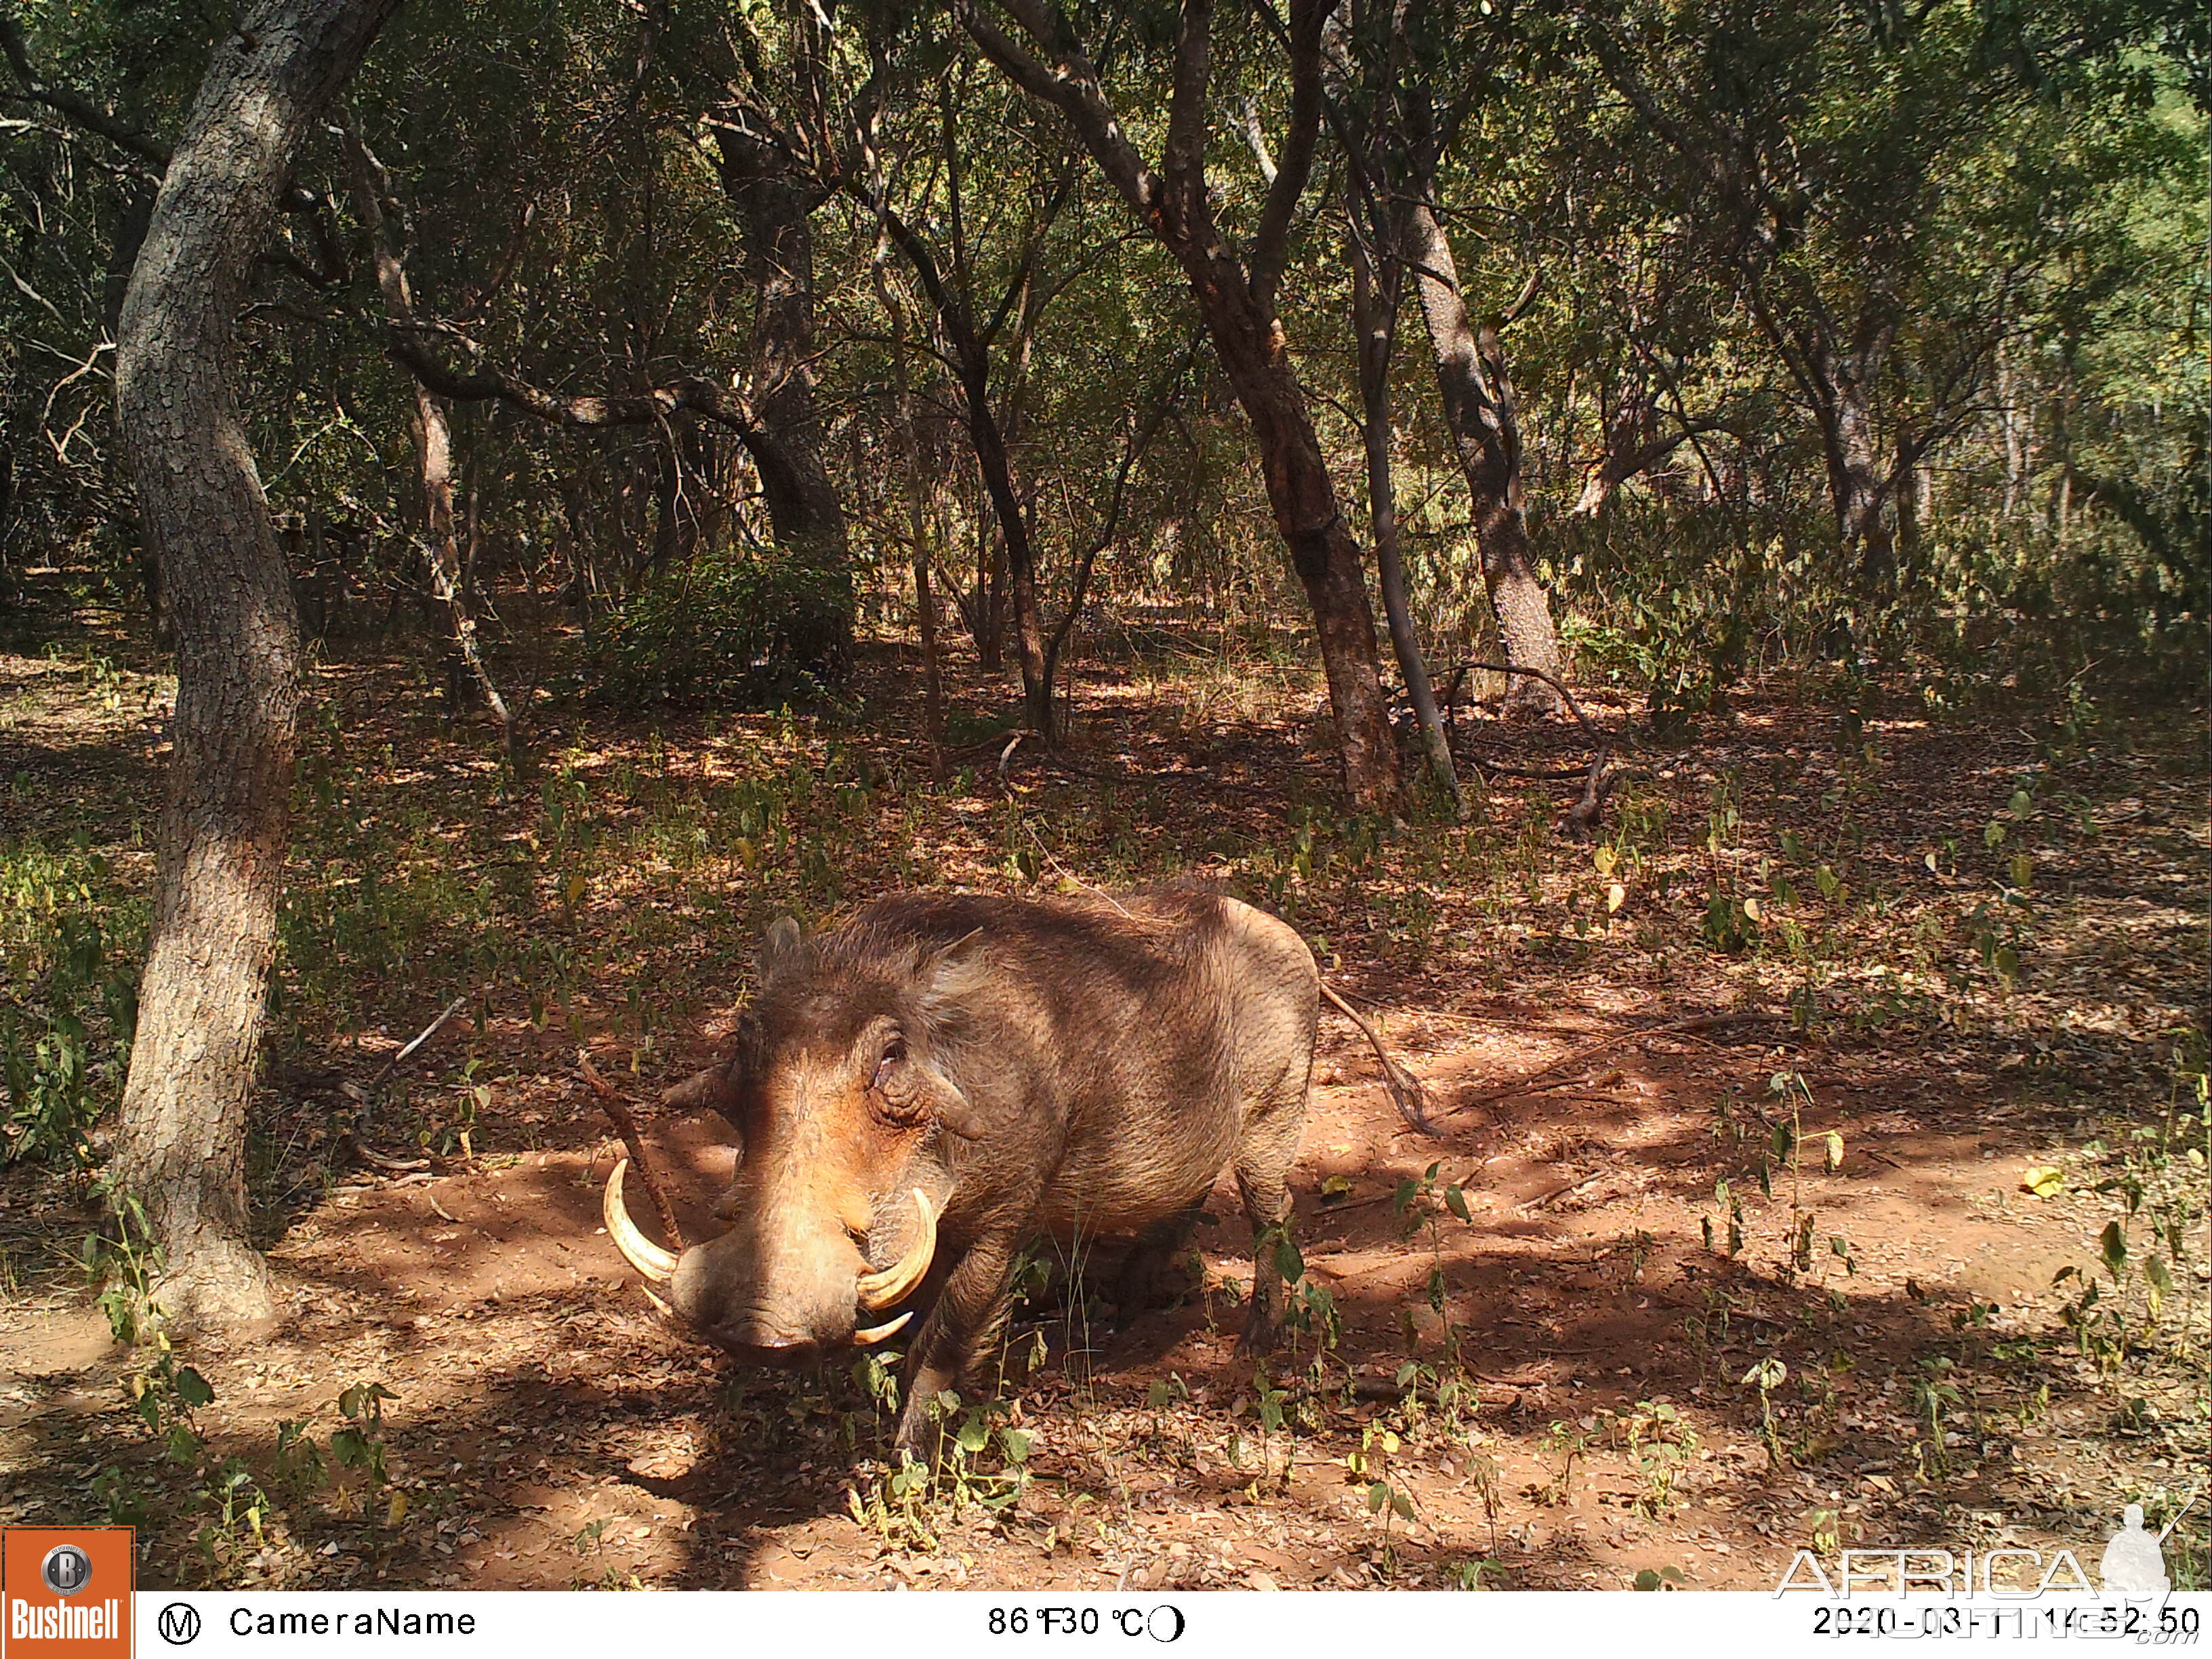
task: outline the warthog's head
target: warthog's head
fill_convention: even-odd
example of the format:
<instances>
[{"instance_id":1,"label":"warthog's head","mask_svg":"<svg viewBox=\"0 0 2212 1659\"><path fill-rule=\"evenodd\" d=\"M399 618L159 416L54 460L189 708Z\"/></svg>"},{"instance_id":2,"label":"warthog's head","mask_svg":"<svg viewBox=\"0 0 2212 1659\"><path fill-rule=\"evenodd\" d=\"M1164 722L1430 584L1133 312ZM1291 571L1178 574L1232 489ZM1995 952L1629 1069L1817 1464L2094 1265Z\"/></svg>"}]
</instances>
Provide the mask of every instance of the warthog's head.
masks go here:
<instances>
[{"instance_id":1,"label":"warthog's head","mask_svg":"<svg viewBox=\"0 0 2212 1659\"><path fill-rule=\"evenodd\" d=\"M948 1182L934 1146L942 1133L975 1134L969 1103L939 1067L961 1037L960 1001L984 967L978 939L934 949L850 927L811 945L787 918L772 928L761 956L761 991L741 1022L734 1050L714 1089L714 1103L737 1134L735 1178L715 1212L728 1224L720 1237L670 1254L643 1237L628 1216L619 1164L605 1192L604 1213L609 1234L634 1268L665 1287L666 1305L707 1340L754 1364L803 1364L836 1350L884 1340L914 1316L896 1310L930 1279Z\"/></svg>"}]
</instances>

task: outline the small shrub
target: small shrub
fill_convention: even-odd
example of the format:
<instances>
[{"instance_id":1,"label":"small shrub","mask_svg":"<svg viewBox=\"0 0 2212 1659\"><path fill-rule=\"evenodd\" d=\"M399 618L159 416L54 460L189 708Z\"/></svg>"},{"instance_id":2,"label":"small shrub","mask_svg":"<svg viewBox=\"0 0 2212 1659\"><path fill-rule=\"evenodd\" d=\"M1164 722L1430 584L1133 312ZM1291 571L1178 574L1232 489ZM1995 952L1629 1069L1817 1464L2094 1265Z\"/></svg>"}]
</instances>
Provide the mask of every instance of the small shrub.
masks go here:
<instances>
[{"instance_id":1,"label":"small shrub","mask_svg":"<svg viewBox=\"0 0 2212 1659\"><path fill-rule=\"evenodd\" d=\"M654 704L766 706L822 697L842 679L849 665L854 598L850 574L784 561L725 556L704 558L678 572L653 579L621 601L603 621L591 652L597 691L606 700L629 707Z\"/></svg>"}]
</instances>

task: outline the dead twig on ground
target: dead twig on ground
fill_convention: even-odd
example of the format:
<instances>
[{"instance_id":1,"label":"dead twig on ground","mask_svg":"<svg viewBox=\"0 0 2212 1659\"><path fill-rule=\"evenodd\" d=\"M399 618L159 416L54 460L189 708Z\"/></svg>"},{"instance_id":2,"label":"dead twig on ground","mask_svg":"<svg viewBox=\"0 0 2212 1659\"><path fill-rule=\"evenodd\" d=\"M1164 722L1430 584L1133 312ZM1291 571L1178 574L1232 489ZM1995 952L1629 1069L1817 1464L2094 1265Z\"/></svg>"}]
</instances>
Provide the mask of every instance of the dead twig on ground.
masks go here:
<instances>
[{"instance_id":1,"label":"dead twig on ground","mask_svg":"<svg viewBox=\"0 0 2212 1659\"><path fill-rule=\"evenodd\" d=\"M1634 1028L1620 1031L1512 1080L1464 1097L1440 1115L1448 1116L1482 1105L1529 1091L1532 1086L1558 1071L1638 1037L1703 1030L1738 1024L1779 1023L1781 1017L1771 1013L1752 1012L1697 1016L1651 1027Z\"/></svg>"},{"instance_id":2,"label":"dead twig on ground","mask_svg":"<svg viewBox=\"0 0 2212 1659\"><path fill-rule=\"evenodd\" d=\"M1517 1207L1531 1211L1543 1208L1558 1200L1579 1191L1595 1183L1607 1175L1613 1172L1613 1166L1608 1166L1577 1180L1552 1189L1534 1199L1524 1201Z\"/></svg>"},{"instance_id":3,"label":"dead twig on ground","mask_svg":"<svg viewBox=\"0 0 2212 1659\"><path fill-rule=\"evenodd\" d=\"M386 1171L419 1170L428 1167L428 1159L396 1159L376 1151L367 1141L378 1091L397 1068L416 1052L466 1004L470 996L465 993L449 1002L443 1011L410 1040L386 1059L365 1085L348 1080L339 1085L339 1091L356 1106L351 1124L340 1138L340 1146L360 1163Z\"/></svg>"},{"instance_id":4,"label":"dead twig on ground","mask_svg":"<svg viewBox=\"0 0 2212 1659\"><path fill-rule=\"evenodd\" d=\"M405 1062L468 1002L468 994L465 994L453 1000L439 1015L410 1041L388 1058L366 1085L372 1091L380 1086L398 1066Z\"/></svg>"}]
</instances>

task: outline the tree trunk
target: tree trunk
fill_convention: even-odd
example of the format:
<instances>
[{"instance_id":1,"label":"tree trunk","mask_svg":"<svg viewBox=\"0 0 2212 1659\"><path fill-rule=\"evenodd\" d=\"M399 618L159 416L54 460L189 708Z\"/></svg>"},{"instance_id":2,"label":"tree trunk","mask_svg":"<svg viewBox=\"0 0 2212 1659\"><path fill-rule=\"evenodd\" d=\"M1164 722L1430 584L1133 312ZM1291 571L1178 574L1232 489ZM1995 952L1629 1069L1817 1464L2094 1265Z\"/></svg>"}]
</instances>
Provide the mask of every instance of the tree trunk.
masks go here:
<instances>
[{"instance_id":1,"label":"tree trunk","mask_svg":"<svg viewBox=\"0 0 2212 1659\"><path fill-rule=\"evenodd\" d=\"M1431 346L1444 412L1468 482L1485 583L1497 616L1506 662L1565 678L1564 665L1547 594L1534 571L1525 516L1525 493L1516 404L1496 327L1486 320L1479 329L1469 319L1449 243L1431 208L1418 201L1408 212L1408 250ZM1549 710L1559 706L1550 687L1534 677L1516 676L1506 693L1509 705Z\"/></svg>"},{"instance_id":2,"label":"tree trunk","mask_svg":"<svg viewBox=\"0 0 2212 1659\"><path fill-rule=\"evenodd\" d=\"M246 1115L258 1057L282 882L299 686L297 623L289 579L235 401L234 325L254 260L273 228L279 192L301 137L354 72L397 0L287 0L251 11L249 28L219 42L168 167L122 309L116 392L118 421L177 634L179 689L147 963L112 1173L118 1191L140 1203L162 1261L157 1299L180 1324L264 1320L275 1310L270 1272L249 1240L245 1172Z\"/></svg>"},{"instance_id":3,"label":"tree trunk","mask_svg":"<svg viewBox=\"0 0 2212 1659\"><path fill-rule=\"evenodd\" d=\"M1371 810L1387 806L1397 795L1399 768L1379 681L1377 642L1358 547L1344 516L1279 323L1261 329L1243 296L1193 277L1211 338L1255 434L1273 517L1309 601L1335 718L1346 790L1355 801Z\"/></svg>"},{"instance_id":4,"label":"tree trunk","mask_svg":"<svg viewBox=\"0 0 2212 1659\"><path fill-rule=\"evenodd\" d=\"M815 279L811 214L821 194L817 186L797 175L777 148L750 130L717 125L717 161L724 190L742 225L756 299L748 380L757 391L757 428L741 435L755 462L775 542L816 569L842 571L848 565L846 517L823 457L823 432L816 402L812 363Z\"/></svg>"},{"instance_id":5,"label":"tree trunk","mask_svg":"<svg viewBox=\"0 0 2212 1659\"><path fill-rule=\"evenodd\" d=\"M925 734L933 777L941 784L945 776L943 747L943 696L936 604L931 580L930 539L924 466L924 447L907 356L908 310L895 299L879 255L872 268L878 297L892 325L891 360L905 477L903 495L924 672Z\"/></svg>"},{"instance_id":6,"label":"tree trunk","mask_svg":"<svg viewBox=\"0 0 2212 1659\"><path fill-rule=\"evenodd\" d=\"M413 434L422 495L426 543L423 550L434 592L447 608L452 647L499 726L510 773L519 785L528 781L532 771L528 747L519 721L495 684L484 659L455 523L451 429L444 403L415 378ZM382 204L387 191L382 168L349 121L344 131L356 211L369 237L381 296L391 326L411 333L415 325L411 295L401 255L385 219ZM457 694L459 676L451 676L448 684Z\"/></svg>"},{"instance_id":7,"label":"tree trunk","mask_svg":"<svg viewBox=\"0 0 2212 1659\"><path fill-rule=\"evenodd\" d=\"M1832 502L1844 548L1856 553L1861 581L1871 591L1881 591L1893 582L1896 571L1895 517L1889 470L1880 445L1865 382L1854 364L1829 367L1828 386L1834 398L1823 428Z\"/></svg>"},{"instance_id":8,"label":"tree trunk","mask_svg":"<svg viewBox=\"0 0 2212 1659\"><path fill-rule=\"evenodd\" d=\"M1060 13L1027 5L1017 9L1022 31L1054 59L1048 65L1017 43L974 5L957 8L964 28L994 62L1030 94L1065 112L1086 149L1144 226L1182 266L1218 360L1252 427L1273 516L1315 617L1347 795L1363 810L1387 809L1398 797L1399 768L1380 685L1374 623L1358 548L1346 521L1290 354L1275 297L1301 193L1310 175L1322 113L1323 38L1332 0L1292 0L1285 37L1292 89L1291 126L1247 252L1239 254L1216 223L1205 165L1206 95L1211 78L1212 0L1183 0L1177 27L1172 100L1158 175L1142 161Z\"/></svg>"},{"instance_id":9,"label":"tree trunk","mask_svg":"<svg viewBox=\"0 0 2212 1659\"><path fill-rule=\"evenodd\" d=\"M1394 261L1378 272L1368 250L1355 204L1347 204L1347 246L1352 273L1352 318L1357 344L1371 529L1388 623L1400 669L1422 734L1430 770L1437 787L1448 794L1458 817L1468 811L1425 663L1407 595L1395 503L1389 371L1402 285L1402 266Z\"/></svg>"}]
</instances>

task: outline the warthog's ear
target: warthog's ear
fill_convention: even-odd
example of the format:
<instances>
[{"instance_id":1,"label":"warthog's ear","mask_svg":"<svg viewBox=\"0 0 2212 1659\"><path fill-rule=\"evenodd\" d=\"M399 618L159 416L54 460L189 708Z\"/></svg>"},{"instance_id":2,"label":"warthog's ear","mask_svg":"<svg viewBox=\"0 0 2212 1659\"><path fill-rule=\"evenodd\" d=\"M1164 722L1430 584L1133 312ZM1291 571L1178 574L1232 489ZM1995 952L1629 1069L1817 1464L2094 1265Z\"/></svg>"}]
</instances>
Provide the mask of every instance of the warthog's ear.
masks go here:
<instances>
[{"instance_id":1,"label":"warthog's ear","mask_svg":"<svg viewBox=\"0 0 2212 1659\"><path fill-rule=\"evenodd\" d=\"M983 929L978 928L927 955L917 967L915 979L926 1015L933 1020L946 1016L957 1018L960 1005L983 987L991 970Z\"/></svg>"},{"instance_id":2,"label":"warthog's ear","mask_svg":"<svg viewBox=\"0 0 2212 1659\"><path fill-rule=\"evenodd\" d=\"M765 935L756 957L757 979L764 986L799 963L807 952L799 922L787 915L773 923Z\"/></svg>"},{"instance_id":3,"label":"warthog's ear","mask_svg":"<svg viewBox=\"0 0 2212 1659\"><path fill-rule=\"evenodd\" d=\"M963 1031L971 1024L969 1005L988 992L991 967L983 930L978 929L924 956L915 973L918 1012L930 1038L928 1060L918 1068L927 1080L930 1111L950 1133L970 1139L982 1139L989 1127L985 1118L942 1067L959 1055Z\"/></svg>"}]
</instances>

